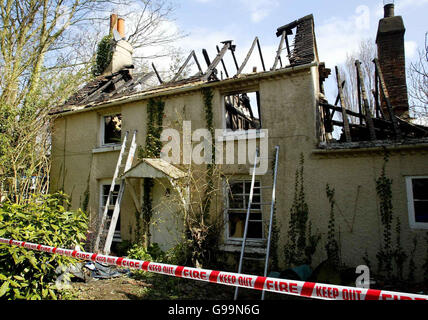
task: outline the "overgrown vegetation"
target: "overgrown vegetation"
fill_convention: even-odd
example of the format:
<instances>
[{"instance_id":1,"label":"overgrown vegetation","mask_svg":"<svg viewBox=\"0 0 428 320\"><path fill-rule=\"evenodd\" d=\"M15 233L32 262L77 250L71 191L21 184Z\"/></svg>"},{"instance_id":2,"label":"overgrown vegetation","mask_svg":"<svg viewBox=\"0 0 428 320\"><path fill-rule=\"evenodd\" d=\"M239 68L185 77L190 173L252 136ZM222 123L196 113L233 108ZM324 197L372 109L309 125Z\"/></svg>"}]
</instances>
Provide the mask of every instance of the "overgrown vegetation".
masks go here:
<instances>
[{"instance_id":1,"label":"overgrown vegetation","mask_svg":"<svg viewBox=\"0 0 428 320\"><path fill-rule=\"evenodd\" d=\"M87 228L87 218L84 212L80 210L74 211L69 211L65 208L69 205L69 198L64 193L57 193L52 195L33 196L23 204L17 204L10 201L3 202L0 207L0 237L64 248L73 248L77 245L83 248L83 242ZM19 247L2 245L0 252L0 298L5 299L22 299L33 300L61 298L61 292L58 291L53 282L56 276L55 271L58 266L67 265L76 262L72 258L38 252Z\"/></svg>"},{"instance_id":2,"label":"overgrown vegetation","mask_svg":"<svg viewBox=\"0 0 428 320\"><path fill-rule=\"evenodd\" d=\"M331 265L337 268L340 264L339 250L339 246L337 240L336 241L335 220L334 210L335 202L335 188L332 189L327 183L326 188L326 193L330 206L330 217L328 227L327 242L325 247L327 254L327 259Z\"/></svg>"},{"instance_id":3,"label":"overgrown vegetation","mask_svg":"<svg viewBox=\"0 0 428 320\"><path fill-rule=\"evenodd\" d=\"M389 159L387 155L385 155L384 162L380 177L376 181L376 189L380 204L379 206L381 221L383 228L383 239L382 246L377 255L379 273L385 273L388 280L392 278L392 263L393 259L392 238L392 223L393 217L392 194L391 186L393 181L386 176L386 165Z\"/></svg>"},{"instance_id":4,"label":"overgrown vegetation","mask_svg":"<svg viewBox=\"0 0 428 320\"><path fill-rule=\"evenodd\" d=\"M93 76L98 76L102 74L109 65L112 59L113 51L113 38L111 34L108 35L103 37L101 41L99 43L97 48L96 57L96 61L93 67L92 72Z\"/></svg>"},{"instance_id":5,"label":"overgrown vegetation","mask_svg":"<svg viewBox=\"0 0 428 320\"><path fill-rule=\"evenodd\" d=\"M294 198L292 206L290 210L290 217L287 242L284 248L284 253L286 265L291 266L296 266L306 264L311 264L312 256L315 252L320 236L312 234L312 228L311 223L309 220L309 211L307 203L305 199L304 182L304 157L301 153L299 167L296 171L295 178L295 183Z\"/></svg>"},{"instance_id":6,"label":"overgrown vegetation","mask_svg":"<svg viewBox=\"0 0 428 320\"><path fill-rule=\"evenodd\" d=\"M148 100L147 111L147 126L146 143L144 148L140 148L138 157L141 159L144 158L159 158L162 146L160 138L163 128L163 123L165 103L160 99L155 99L153 98ZM143 195L143 230L144 246L149 249L151 236L150 231L150 226L153 214L153 205L152 192L155 182L153 178L144 178L143 186L144 190Z\"/></svg>"}]
</instances>

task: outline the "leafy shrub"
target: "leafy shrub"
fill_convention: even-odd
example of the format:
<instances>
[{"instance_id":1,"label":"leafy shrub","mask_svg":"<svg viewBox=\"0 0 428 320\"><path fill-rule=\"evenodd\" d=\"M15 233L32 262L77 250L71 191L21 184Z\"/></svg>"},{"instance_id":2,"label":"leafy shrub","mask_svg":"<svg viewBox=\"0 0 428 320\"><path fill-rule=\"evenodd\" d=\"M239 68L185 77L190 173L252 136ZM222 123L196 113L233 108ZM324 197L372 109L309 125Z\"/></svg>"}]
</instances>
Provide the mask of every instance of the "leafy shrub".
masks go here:
<instances>
[{"instance_id":1,"label":"leafy shrub","mask_svg":"<svg viewBox=\"0 0 428 320\"><path fill-rule=\"evenodd\" d=\"M80 210L74 211L65 210L70 205L68 197L62 193L58 193L51 195L34 196L24 204L15 204L10 202L0 203L0 237L22 241L64 248L73 248L77 245L83 247L83 242L87 228L87 218L84 212ZM75 259L26 249L21 247L0 245L0 299L57 299L59 292L54 286L55 274L55 269L59 266L75 263Z\"/></svg>"},{"instance_id":2,"label":"leafy shrub","mask_svg":"<svg viewBox=\"0 0 428 320\"><path fill-rule=\"evenodd\" d=\"M95 65L93 66L92 73L94 76L98 76L102 74L109 65L112 59L113 52L112 51L112 39L113 39L111 35L106 35L108 36L103 37L98 45Z\"/></svg>"},{"instance_id":3,"label":"leafy shrub","mask_svg":"<svg viewBox=\"0 0 428 320\"><path fill-rule=\"evenodd\" d=\"M147 261L159 262L160 263L164 261L165 253L161 249L157 243L153 243L146 249L143 245L139 244L135 244L131 246L126 255L128 258L133 259Z\"/></svg>"}]
</instances>

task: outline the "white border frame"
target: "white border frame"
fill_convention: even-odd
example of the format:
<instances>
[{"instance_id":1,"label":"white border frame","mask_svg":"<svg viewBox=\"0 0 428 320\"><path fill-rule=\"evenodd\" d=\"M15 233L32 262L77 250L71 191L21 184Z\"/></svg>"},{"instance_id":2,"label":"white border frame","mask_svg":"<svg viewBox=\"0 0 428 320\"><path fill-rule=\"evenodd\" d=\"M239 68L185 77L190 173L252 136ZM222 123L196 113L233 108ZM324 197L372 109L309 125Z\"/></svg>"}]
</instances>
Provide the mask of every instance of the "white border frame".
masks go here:
<instances>
[{"instance_id":1,"label":"white border frame","mask_svg":"<svg viewBox=\"0 0 428 320\"><path fill-rule=\"evenodd\" d=\"M415 179L428 179L428 176L407 176L405 177L406 181L407 200L408 208L409 220L410 228L415 229L428 229L428 223L416 222L415 219L414 206L413 189L412 180Z\"/></svg>"}]
</instances>

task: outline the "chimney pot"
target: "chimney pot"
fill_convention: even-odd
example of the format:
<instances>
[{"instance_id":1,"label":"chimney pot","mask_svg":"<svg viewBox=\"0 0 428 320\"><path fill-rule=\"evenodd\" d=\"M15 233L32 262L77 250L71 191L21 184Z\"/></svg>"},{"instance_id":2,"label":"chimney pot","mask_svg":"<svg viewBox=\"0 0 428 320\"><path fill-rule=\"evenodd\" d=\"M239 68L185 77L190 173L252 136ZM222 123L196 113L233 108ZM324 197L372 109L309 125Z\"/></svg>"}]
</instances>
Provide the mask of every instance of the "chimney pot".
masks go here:
<instances>
[{"instance_id":1,"label":"chimney pot","mask_svg":"<svg viewBox=\"0 0 428 320\"><path fill-rule=\"evenodd\" d=\"M116 14L111 14L110 17L110 25L109 34L112 34L114 29L116 29L117 24L118 20L118 18Z\"/></svg>"},{"instance_id":2,"label":"chimney pot","mask_svg":"<svg viewBox=\"0 0 428 320\"><path fill-rule=\"evenodd\" d=\"M118 18L117 23L117 30L123 39L124 37L125 39L125 20L122 18Z\"/></svg>"},{"instance_id":3,"label":"chimney pot","mask_svg":"<svg viewBox=\"0 0 428 320\"><path fill-rule=\"evenodd\" d=\"M394 3L389 3L384 6L384 18L394 17L395 15L395 9L394 11L395 6Z\"/></svg>"}]
</instances>

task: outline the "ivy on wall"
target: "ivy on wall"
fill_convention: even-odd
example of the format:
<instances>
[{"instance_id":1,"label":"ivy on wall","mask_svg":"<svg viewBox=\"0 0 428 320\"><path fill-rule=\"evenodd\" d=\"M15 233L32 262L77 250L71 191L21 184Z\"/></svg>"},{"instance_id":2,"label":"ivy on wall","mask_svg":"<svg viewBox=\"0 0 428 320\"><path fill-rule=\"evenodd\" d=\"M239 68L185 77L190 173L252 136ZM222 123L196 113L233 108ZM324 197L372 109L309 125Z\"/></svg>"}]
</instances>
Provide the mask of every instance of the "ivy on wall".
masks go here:
<instances>
[{"instance_id":1,"label":"ivy on wall","mask_svg":"<svg viewBox=\"0 0 428 320\"><path fill-rule=\"evenodd\" d=\"M109 65L112 59L113 51L113 39L112 35L108 35L104 37L103 37L99 44L98 45L95 64L92 69L92 73L94 76L98 76L102 74Z\"/></svg>"},{"instance_id":2,"label":"ivy on wall","mask_svg":"<svg viewBox=\"0 0 428 320\"><path fill-rule=\"evenodd\" d=\"M204 217L208 217L211 206L212 198L214 187L213 175L215 168L215 144L213 140L215 136L214 130L213 117L213 112L212 108L213 106L212 102L213 96L212 90L209 88L205 88L202 90L204 105L205 117L207 128L211 134L211 141L210 143L213 148L211 163L207 164L207 171L206 175L207 183L207 187L205 191L203 206L204 210L203 213Z\"/></svg>"},{"instance_id":3,"label":"ivy on wall","mask_svg":"<svg viewBox=\"0 0 428 320\"><path fill-rule=\"evenodd\" d=\"M147 109L147 130L145 147L139 149L139 158L159 158L162 147L162 143L160 139L163 127L162 128L163 123L165 103L160 99L151 98L148 102ZM143 209L144 235L144 245L147 249L150 245L150 240L151 236L150 231L150 225L153 214L153 203L152 192L155 182L153 178L144 178L143 185Z\"/></svg>"},{"instance_id":4,"label":"ivy on wall","mask_svg":"<svg viewBox=\"0 0 428 320\"><path fill-rule=\"evenodd\" d=\"M312 260L312 256L315 252L320 236L312 234L311 222L309 220L309 209L305 198L304 183L304 156L301 154L299 166L301 167L296 170L294 201L290 210L290 216L288 238L284 249L285 261L287 265L292 265L296 266L306 264L311 264Z\"/></svg>"},{"instance_id":5,"label":"ivy on wall","mask_svg":"<svg viewBox=\"0 0 428 320\"><path fill-rule=\"evenodd\" d=\"M339 252L339 246L335 234L335 216L334 212L335 200L335 189L330 187L327 183L326 188L326 193L330 206L330 217L328 226L327 241L325 247L327 254L327 259L331 265L335 267L339 267L340 263Z\"/></svg>"}]
</instances>

